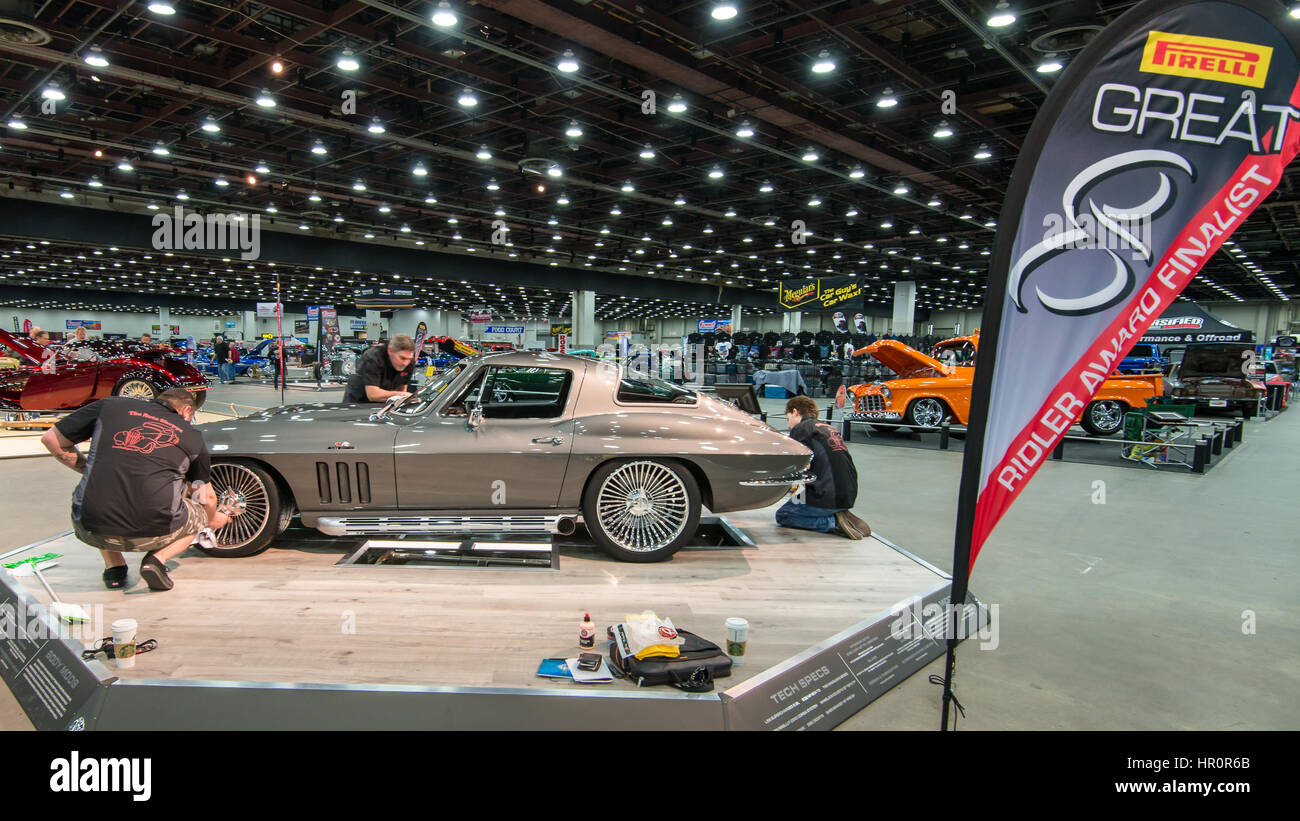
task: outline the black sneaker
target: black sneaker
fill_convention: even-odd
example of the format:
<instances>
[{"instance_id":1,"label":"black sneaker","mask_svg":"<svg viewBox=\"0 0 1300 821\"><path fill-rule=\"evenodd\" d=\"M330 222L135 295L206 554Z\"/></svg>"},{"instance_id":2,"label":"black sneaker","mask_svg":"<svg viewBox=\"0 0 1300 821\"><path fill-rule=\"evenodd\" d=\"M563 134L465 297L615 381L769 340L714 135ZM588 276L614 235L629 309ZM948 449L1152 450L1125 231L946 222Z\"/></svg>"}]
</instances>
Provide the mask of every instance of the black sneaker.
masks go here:
<instances>
[{"instance_id":1,"label":"black sneaker","mask_svg":"<svg viewBox=\"0 0 1300 821\"><path fill-rule=\"evenodd\" d=\"M103 571L102 578L107 589L119 589L125 586L127 575L127 569L126 565L107 568Z\"/></svg>"},{"instance_id":2,"label":"black sneaker","mask_svg":"<svg viewBox=\"0 0 1300 821\"><path fill-rule=\"evenodd\" d=\"M174 585L168 574L164 563L159 560L151 552L146 554L141 563L140 573L150 590L161 591L171 590Z\"/></svg>"}]
</instances>

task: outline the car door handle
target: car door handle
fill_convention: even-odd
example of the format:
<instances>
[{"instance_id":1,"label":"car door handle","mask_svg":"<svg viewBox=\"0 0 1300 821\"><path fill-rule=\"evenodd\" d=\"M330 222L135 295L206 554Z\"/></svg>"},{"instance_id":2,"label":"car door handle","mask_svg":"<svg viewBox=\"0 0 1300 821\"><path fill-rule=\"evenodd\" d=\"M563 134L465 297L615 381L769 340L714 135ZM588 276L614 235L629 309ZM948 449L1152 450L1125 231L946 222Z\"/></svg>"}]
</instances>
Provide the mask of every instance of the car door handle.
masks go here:
<instances>
[{"instance_id":1,"label":"car door handle","mask_svg":"<svg viewBox=\"0 0 1300 821\"><path fill-rule=\"evenodd\" d=\"M530 441L535 444L544 444L559 445L563 443L563 438L558 436L551 437L545 437L535 438Z\"/></svg>"}]
</instances>

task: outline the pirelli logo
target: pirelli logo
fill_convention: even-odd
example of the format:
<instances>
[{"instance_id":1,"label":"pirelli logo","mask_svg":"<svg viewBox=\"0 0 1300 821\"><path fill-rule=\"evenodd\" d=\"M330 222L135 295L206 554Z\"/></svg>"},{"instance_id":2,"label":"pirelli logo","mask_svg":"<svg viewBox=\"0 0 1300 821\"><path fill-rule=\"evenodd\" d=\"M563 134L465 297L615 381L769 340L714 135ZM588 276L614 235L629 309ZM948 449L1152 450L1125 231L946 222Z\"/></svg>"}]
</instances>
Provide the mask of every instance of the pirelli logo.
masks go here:
<instances>
[{"instance_id":1,"label":"pirelli logo","mask_svg":"<svg viewBox=\"0 0 1300 821\"><path fill-rule=\"evenodd\" d=\"M1261 88L1265 85L1273 48L1237 41L1153 31L1149 31L1140 67L1140 71L1225 82Z\"/></svg>"}]
</instances>

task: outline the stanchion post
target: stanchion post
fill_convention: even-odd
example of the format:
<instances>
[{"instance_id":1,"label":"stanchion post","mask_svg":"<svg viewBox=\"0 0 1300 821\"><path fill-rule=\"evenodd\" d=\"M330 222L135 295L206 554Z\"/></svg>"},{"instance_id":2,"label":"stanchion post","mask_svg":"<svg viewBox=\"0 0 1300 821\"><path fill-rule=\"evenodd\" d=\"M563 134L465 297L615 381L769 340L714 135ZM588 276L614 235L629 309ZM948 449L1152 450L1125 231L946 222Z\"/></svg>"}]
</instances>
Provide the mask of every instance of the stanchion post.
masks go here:
<instances>
[{"instance_id":1,"label":"stanchion post","mask_svg":"<svg viewBox=\"0 0 1300 821\"><path fill-rule=\"evenodd\" d=\"M1193 453L1192 472L1201 474L1205 473L1205 469L1209 458L1209 442L1204 438L1200 438L1196 443Z\"/></svg>"},{"instance_id":2,"label":"stanchion post","mask_svg":"<svg viewBox=\"0 0 1300 821\"><path fill-rule=\"evenodd\" d=\"M1059 461L1063 461L1064 451L1064 437L1057 444L1052 453L1052 459Z\"/></svg>"},{"instance_id":3,"label":"stanchion post","mask_svg":"<svg viewBox=\"0 0 1300 821\"><path fill-rule=\"evenodd\" d=\"M945 450L949 449L950 424L945 420L940 426L940 431L939 446L941 450Z\"/></svg>"},{"instance_id":4,"label":"stanchion post","mask_svg":"<svg viewBox=\"0 0 1300 821\"><path fill-rule=\"evenodd\" d=\"M1244 440L1245 420L1238 420L1235 427L1235 441L1239 444Z\"/></svg>"},{"instance_id":5,"label":"stanchion post","mask_svg":"<svg viewBox=\"0 0 1300 821\"><path fill-rule=\"evenodd\" d=\"M851 421L844 417L841 424L841 436L844 441L847 442L851 441Z\"/></svg>"},{"instance_id":6,"label":"stanchion post","mask_svg":"<svg viewBox=\"0 0 1300 821\"><path fill-rule=\"evenodd\" d=\"M1216 427L1211 442L1211 453L1215 456L1221 455L1222 451L1224 436L1224 430Z\"/></svg>"}]
</instances>

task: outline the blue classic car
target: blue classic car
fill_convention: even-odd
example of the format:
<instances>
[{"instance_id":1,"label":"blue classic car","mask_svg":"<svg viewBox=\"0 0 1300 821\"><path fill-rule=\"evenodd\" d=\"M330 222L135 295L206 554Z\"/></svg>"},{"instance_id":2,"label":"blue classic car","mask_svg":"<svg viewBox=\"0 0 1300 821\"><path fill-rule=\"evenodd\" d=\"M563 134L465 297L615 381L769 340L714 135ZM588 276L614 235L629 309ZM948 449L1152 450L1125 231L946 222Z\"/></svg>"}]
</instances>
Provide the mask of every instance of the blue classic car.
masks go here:
<instances>
[{"instance_id":1,"label":"blue classic car","mask_svg":"<svg viewBox=\"0 0 1300 821\"><path fill-rule=\"evenodd\" d=\"M1161 355L1157 346L1148 344L1138 344L1133 346L1128 355L1121 362L1118 367L1118 371L1123 374L1147 372L1168 372L1171 365L1170 357Z\"/></svg>"}]
</instances>

